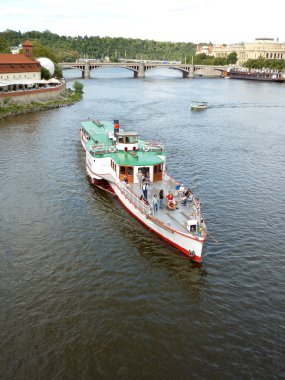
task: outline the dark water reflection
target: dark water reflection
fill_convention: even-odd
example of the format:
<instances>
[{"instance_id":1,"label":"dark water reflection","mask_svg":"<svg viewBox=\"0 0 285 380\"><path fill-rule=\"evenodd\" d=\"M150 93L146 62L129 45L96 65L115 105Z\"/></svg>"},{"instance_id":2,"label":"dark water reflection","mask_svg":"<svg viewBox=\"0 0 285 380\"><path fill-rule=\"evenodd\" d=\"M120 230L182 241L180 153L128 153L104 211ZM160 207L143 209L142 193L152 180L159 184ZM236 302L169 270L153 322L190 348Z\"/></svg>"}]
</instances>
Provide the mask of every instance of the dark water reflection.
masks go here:
<instances>
[{"instance_id":1,"label":"dark water reflection","mask_svg":"<svg viewBox=\"0 0 285 380\"><path fill-rule=\"evenodd\" d=\"M75 106L0 120L1 213L0 236L1 358L0 379L269 379L281 379L284 375L284 256L285 246L284 211L285 165L284 85L224 80L184 80L175 73L162 72L148 75L144 80L134 80L127 71L92 73L92 79L84 82L84 99ZM206 243L203 267L196 267L188 260L148 231L129 215L113 197L91 187L86 177L83 154L78 137L79 122L87 117L105 119L119 118L123 127L139 131L143 138L159 140L166 144L168 153L168 170L175 177L191 187L202 200L204 213L211 236ZM190 112L190 99L206 99L211 106L202 113ZM66 72L70 86L80 73L71 70Z\"/></svg>"}]
</instances>

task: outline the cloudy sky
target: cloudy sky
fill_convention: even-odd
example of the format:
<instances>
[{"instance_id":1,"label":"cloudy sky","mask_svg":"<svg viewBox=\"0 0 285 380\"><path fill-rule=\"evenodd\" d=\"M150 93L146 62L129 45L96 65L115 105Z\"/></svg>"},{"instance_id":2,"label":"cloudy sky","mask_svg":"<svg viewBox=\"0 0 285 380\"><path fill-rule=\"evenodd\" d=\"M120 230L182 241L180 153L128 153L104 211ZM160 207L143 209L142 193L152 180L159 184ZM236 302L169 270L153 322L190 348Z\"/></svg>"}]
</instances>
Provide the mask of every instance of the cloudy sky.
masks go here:
<instances>
[{"instance_id":1,"label":"cloudy sky","mask_svg":"<svg viewBox=\"0 0 285 380\"><path fill-rule=\"evenodd\" d=\"M285 7L285 0L272 0L266 4L256 0L241 0L237 1L215 0L103 0L12 0L0 2L0 32L9 29L24 32L32 30L42 31L47 30L60 35L79 36L103 36L149 39L160 41L185 42L211 42L217 44L222 43L251 42L257 37L268 37L285 41L284 15Z\"/></svg>"}]
</instances>

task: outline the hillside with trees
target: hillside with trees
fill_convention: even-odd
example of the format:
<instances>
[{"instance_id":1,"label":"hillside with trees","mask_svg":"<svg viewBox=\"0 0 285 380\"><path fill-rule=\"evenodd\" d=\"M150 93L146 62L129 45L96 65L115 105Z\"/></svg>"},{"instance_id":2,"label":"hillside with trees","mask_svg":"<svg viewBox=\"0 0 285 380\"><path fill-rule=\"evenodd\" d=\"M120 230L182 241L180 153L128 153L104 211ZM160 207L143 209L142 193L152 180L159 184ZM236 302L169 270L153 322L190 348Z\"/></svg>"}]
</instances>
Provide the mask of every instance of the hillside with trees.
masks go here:
<instances>
[{"instance_id":1,"label":"hillside with trees","mask_svg":"<svg viewBox=\"0 0 285 380\"><path fill-rule=\"evenodd\" d=\"M54 59L50 58L55 62L72 62L81 57L102 59L107 56L113 61L117 61L120 58L162 60L166 59L186 62L190 62L196 50L196 44L179 42L159 42L152 40L146 40L116 37L118 38L91 36L79 36L75 37L65 36L60 36L47 30L43 32L33 31L23 33L9 30L0 33L0 50L1 48L1 40L3 46L17 46L28 39L35 45L43 47L48 51L54 53Z\"/></svg>"},{"instance_id":2,"label":"hillside with trees","mask_svg":"<svg viewBox=\"0 0 285 380\"><path fill-rule=\"evenodd\" d=\"M195 55L196 49L196 44L192 43L174 42L161 42L150 40L135 39L118 37L114 38L109 37L89 36L79 36L75 37L67 36L60 36L47 30L43 32L31 31L24 33L11 30L0 32L0 53L9 53L11 47L21 45L27 38L34 44L35 57L45 57L49 58L55 63L57 76L60 77L60 69L57 64L59 62L74 62L80 58L89 58L102 59L108 56L112 62L117 62L119 58L139 59L148 60L167 60L180 61L183 63L191 63L193 58L194 64L215 65L224 65L235 64L237 61L237 52L230 53L226 58L215 57L204 54L199 54ZM260 58L253 60L248 60L243 66L250 68L268 68L272 69L285 70L285 61L280 59L276 60L267 60ZM202 45L208 45L203 42Z\"/></svg>"}]
</instances>

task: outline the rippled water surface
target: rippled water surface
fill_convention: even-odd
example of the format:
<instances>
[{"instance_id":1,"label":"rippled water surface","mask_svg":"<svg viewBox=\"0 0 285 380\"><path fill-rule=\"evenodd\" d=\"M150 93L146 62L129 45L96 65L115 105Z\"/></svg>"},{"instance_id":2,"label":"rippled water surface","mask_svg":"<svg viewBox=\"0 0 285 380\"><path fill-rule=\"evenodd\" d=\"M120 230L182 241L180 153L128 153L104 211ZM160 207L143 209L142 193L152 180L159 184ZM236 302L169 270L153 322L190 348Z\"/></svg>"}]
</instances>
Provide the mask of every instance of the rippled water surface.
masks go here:
<instances>
[{"instance_id":1,"label":"rippled water surface","mask_svg":"<svg viewBox=\"0 0 285 380\"><path fill-rule=\"evenodd\" d=\"M0 324L1 332L0 379L280 379L285 377L284 346L285 195L285 85L217 79L184 79L169 71L154 72L143 79L134 79L128 71L115 69L111 71L94 71L90 80L81 80L78 71L65 71L69 87L76 78L84 84L84 99L73 106L0 120L0 159L1 179L0 202L0 295L1 303ZM113 197L91 187L86 176L83 152L79 142L80 121L89 117L108 120L119 119L122 128L138 131L142 138L165 142L168 154L168 172L192 189L201 198L203 210L210 235L204 247L203 265L198 267L150 232L129 215ZM190 99L209 101L209 108L202 112L190 112Z\"/></svg>"}]
</instances>

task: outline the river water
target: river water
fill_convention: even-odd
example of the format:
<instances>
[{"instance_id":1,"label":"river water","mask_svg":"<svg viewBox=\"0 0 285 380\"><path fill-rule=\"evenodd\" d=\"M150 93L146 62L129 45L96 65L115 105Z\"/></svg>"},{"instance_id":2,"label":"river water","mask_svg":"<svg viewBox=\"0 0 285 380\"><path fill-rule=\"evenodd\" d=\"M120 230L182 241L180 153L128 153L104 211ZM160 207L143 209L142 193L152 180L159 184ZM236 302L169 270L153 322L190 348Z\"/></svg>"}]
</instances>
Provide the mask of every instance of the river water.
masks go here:
<instances>
[{"instance_id":1,"label":"river water","mask_svg":"<svg viewBox=\"0 0 285 380\"><path fill-rule=\"evenodd\" d=\"M158 70L146 75L146 79L134 79L131 73L122 69L93 71L91 80L82 80L78 70L64 71L69 87L77 79L84 84L84 100L72 106L0 120L0 167L1 171L0 212L0 293L1 305L0 324L1 332L0 379L236 379L285 379L284 298L285 239L285 122L285 85L217 79L183 79L172 71ZM204 247L203 265L199 267L155 236L125 211L114 197L91 187L86 176L83 151L79 141L80 121L89 118L107 120L119 119L123 129L138 131L142 138L165 142L168 154L168 171L175 178L191 188L202 201L202 209L210 235ZM209 101L209 108L201 112L190 112L190 99Z\"/></svg>"}]
</instances>

